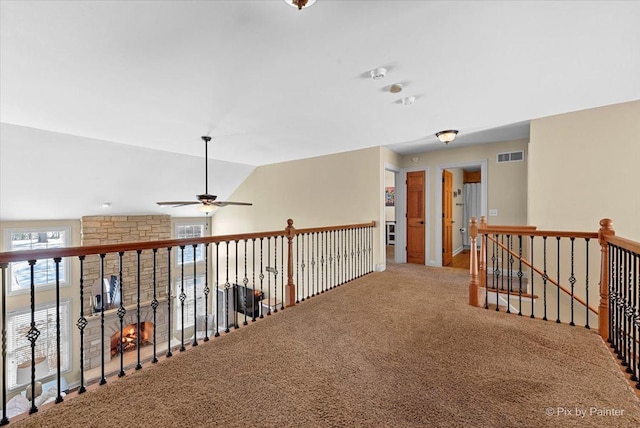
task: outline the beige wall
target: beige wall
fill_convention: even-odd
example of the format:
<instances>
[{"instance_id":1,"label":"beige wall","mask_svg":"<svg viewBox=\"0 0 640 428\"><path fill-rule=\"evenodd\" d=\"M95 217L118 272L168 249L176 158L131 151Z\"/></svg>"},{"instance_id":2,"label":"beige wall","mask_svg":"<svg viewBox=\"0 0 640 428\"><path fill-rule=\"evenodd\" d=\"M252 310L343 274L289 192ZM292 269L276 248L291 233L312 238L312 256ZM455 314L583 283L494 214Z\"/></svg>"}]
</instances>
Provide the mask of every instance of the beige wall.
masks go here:
<instances>
[{"instance_id":1,"label":"beige wall","mask_svg":"<svg viewBox=\"0 0 640 428\"><path fill-rule=\"evenodd\" d=\"M427 191L428 218L427 245L429 251L428 264L439 265L438 261L441 257L441 249L436 250L437 235L441 234L441 221L436 216L436 212L441 212L441 202L436 196L441 186L441 176L438 178L438 167L443 166L447 168L454 167L458 163L487 161L487 177L482 178L487 180L488 192L488 209L498 209L498 216L488 218L489 224L514 225L526 224L527 216L527 156L528 144L527 139L507 142L502 142L464 147L455 147L455 143L438 151L424 153L417 155L408 155L403 157L401 165L402 169L413 170L420 168L428 168L430 187ZM525 162L496 163L497 152L524 150L525 154ZM419 158L414 163L411 158Z\"/></svg>"},{"instance_id":2,"label":"beige wall","mask_svg":"<svg viewBox=\"0 0 640 428\"><path fill-rule=\"evenodd\" d=\"M457 205L465 203L462 193L458 196L453 198L453 220L454 220L452 236L452 245L454 253L459 250L461 250L463 245L462 234L460 233L460 229L463 225L464 205ZM452 173L453 179L453 185L454 193L458 189L463 189L463 168L454 168L452 169L447 169Z\"/></svg>"},{"instance_id":3,"label":"beige wall","mask_svg":"<svg viewBox=\"0 0 640 428\"><path fill-rule=\"evenodd\" d=\"M613 220L617 234L640 242L640 193L637 188L640 159L640 101L626 103L543 118L531 121L531 139L529 157L529 223L544 229L553 229L597 231L600 218L608 217Z\"/></svg>"},{"instance_id":4,"label":"beige wall","mask_svg":"<svg viewBox=\"0 0 640 428\"><path fill-rule=\"evenodd\" d=\"M302 228L367 222L375 220L378 225L384 224L383 190L384 182L381 148L366 149L257 167L229 199L234 200L252 202L252 208L229 206L215 212L212 219L212 235L220 235L285 229L287 218L293 218L295 227ZM379 246L383 228L378 227L374 240L374 264L383 263Z\"/></svg>"}]
</instances>

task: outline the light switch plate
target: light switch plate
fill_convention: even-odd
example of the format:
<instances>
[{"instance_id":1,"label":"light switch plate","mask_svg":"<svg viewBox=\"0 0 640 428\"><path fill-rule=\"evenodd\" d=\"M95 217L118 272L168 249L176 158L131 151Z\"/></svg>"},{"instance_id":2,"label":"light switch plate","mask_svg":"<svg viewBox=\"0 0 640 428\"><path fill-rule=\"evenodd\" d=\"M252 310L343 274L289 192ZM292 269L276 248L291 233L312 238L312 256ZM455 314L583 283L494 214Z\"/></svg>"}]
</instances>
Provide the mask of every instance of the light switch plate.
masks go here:
<instances>
[{"instance_id":1,"label":"light switch plate","mask_svg":"<svg viewBox=\"0 0 640 428\"><path fill-rule=\"evenodd\" d=\"M498 216L498 210L496 209L490 209L489 212L489 216Z\"/></svg>"}]
</instances>

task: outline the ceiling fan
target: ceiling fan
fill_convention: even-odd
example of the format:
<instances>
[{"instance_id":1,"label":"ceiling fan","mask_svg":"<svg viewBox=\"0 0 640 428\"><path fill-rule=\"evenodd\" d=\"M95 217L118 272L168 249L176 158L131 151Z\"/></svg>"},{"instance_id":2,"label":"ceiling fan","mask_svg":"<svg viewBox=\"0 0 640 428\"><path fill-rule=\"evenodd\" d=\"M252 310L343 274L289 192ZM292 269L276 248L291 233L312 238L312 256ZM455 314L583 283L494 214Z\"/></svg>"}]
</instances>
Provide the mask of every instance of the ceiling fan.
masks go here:
<instances>
[{"instance_id":1,"label":"ceiling fan","mask_svg":"<svg viewBox=\"0 0 640 428\"><path fill-rule=\"evenodd\" d=\"M213 211L217 207L222 207L230 205L251 206L253 203L225 201L217 201L217 196L208 193L208 143L212 138L208 136L203 136L201 137L205 144L205 193L200 195L196 195L197 201L174 201L156 202L160 206L168 206L177 207L200 204L200 210L205 213L208 214Z\"/></svg>"}]
</instances>

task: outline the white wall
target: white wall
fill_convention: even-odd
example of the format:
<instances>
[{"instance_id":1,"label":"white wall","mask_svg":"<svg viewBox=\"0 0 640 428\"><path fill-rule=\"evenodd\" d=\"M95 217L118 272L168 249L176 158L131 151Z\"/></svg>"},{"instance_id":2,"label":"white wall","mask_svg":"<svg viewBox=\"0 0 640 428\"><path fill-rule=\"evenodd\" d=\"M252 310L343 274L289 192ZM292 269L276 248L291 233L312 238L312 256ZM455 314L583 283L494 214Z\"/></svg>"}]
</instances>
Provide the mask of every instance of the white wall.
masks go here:
<instances>
[{"instance_id":1,"label":"white wall","mask_svg":"<svg viewBox=\"0 0 640 428\"><path fill-rule=\"evenodd\" d=\"M553 229L597 231L599 219L607 217L613 220L616 233L640 242L640 192L638 188L638 169L640 165L640 101L630 102L543 118L531 121L531 139L529 155L529 180L528 199L530 223L542 229Z\"/></svg>"}]
</instances>

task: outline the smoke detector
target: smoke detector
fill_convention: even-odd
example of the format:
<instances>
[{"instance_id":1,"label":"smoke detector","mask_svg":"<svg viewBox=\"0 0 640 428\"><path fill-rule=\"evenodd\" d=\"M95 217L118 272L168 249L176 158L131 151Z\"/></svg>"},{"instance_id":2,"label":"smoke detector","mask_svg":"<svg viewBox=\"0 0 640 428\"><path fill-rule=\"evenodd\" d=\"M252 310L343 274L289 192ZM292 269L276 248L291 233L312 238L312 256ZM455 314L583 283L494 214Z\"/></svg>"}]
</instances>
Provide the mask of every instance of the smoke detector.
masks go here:
<instances>
[{"instance_id":1,"label":"smoke detector","mask_svg":"<svg viewBox=\"0 0 640 428\"><path fill-rule=\"evenodd\" d=\"M381 68L376 68L372 70L371 71L371 78L374 80L379 80L385 77L387 70L388 69L384 68L380 67Z\"/></svg>"},{"instance_id":2,"label":"smoke detector","mask_svg":"<svg viewBox=\"0 0 640 428\"><path fill-rule=\"evenodd\" d=\"M415 97L413 96L408 96L403 98L402 97L401 101L403 105L410 105L414 103L415 99Z\"/></svg>"}]
</instances>

